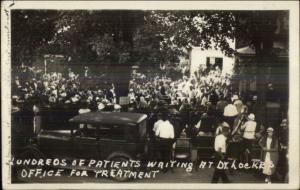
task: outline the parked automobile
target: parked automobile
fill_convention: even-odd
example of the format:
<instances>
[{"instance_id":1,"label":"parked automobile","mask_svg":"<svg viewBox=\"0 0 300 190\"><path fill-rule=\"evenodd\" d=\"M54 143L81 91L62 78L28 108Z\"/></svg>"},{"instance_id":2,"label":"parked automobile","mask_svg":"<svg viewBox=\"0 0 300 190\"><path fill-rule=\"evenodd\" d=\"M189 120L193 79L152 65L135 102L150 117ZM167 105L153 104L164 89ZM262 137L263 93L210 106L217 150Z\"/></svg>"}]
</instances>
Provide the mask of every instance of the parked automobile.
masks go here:
<instances>
[{"instance_id":1,"label":"parked automobile","mask_svg":"<svg viewBox=\"0 0 300 190\"><path fill-rule=\"evenodd\" d=\"M62 128L53 130L49 128L42 128L35 138L31 142L29 145L24 148L21 155L25 158L57 158L70 160L79 159L86 159L119 161L134 160L142 160L146 157L148 148L147 149L148 144L146 128L147 115L138 113L118 112L90 112L75 116L69 120L70 125L60 127ZM117 179L121 181L126 179Z\"/></svg>"}]
</instances>

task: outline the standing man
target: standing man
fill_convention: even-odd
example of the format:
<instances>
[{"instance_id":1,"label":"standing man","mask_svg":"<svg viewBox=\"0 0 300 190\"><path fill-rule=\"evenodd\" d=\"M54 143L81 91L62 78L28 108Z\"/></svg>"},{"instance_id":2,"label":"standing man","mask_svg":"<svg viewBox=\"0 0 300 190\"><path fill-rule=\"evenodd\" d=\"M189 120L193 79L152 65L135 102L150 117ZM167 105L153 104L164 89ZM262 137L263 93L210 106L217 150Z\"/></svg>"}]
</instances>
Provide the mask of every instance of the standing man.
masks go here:
<instances>
[{"instance_id":1,"label":"standing man","mask_svg":"<svg viewBox=\"0 0 300 190\"><path fill-rule=\"evenodd\" d=\"M215 170L213 174L212 181L210 182L215 183L217 183L220 177L222 179L223 183L229 183L229 180L226 174L224 169L219 169L217 166L219 162L224 162L226 159L227 140L227 139L229 132L229 127L225 125L223 125L222 129L222 133L216 136L214 145L215 153Z\"/></svg>"},{"instance_id":2,"label":"standing man","mask_svg":"<svg viewBox=\"0 0 300 190\"><path fill-rule=\"evenodd\" d=\"M238 114L238 111L236 107L233 103L234 102L229 103L224 109L224 114L223 112L224 117L224 121L228 123L230 125L230 129L232 130L234 122L235 119Z\"/></svg>"},{"instance_id":3,"label":"standing man","mask_svg":"<svg viewBox=\"0 0 300 190\"><path fill-rule=\"evenodd\" d=\"M84 77L88 77L89 75L89 69L86 65L84 68Z\"/></svg>"},{"instance_id":4,"label":"standing man","mask_svg":"<svg viewBox=\"0 0 300 190\"><path fill-rule=\"evenodd\" d=\"M158 137L158 143L160 151L161 159L163 162L167 162L171 160L171 153L174 136L174 128L167 118L167 114L163 112L162 117L162 121L159 123L155 132L156 137Z\"/></svg>"},{"instance_id":5,"label":"standing man","mask_svg":"<svg viewBox=\"0 0 300 190\"><path fill-rule=\"evenodd\" d=\"M255 115L252 113L250 113L248 117L248 121L243 125L241 126L241 130L242 130L245 132L243 133L244 149L247 156L246 157L246 162L247 162L251 161L252 147L252 145L256 138L255 137L255 133L257 124L255 120Z\"/></svg>"},{"instance_id":6,"label":"standing man","mask_svg":"<svg viewBox=\"0 0 300 190\"><path fill-rule=\"evenodd\" d=\"M162 117L163 116L162 113L158 113L157 116L157 120L154 124L153 131L155 135L156 133L156 132L162 122L163 122Z\"/></svg>"},{"instance_id":7,"label":"standing man","mask_svg":"<svg viewBox=\"0 0 300 190\"><path fill-rule=\"evenodd\" d=\"M162 114L163 113L158 113L157 115L157 119L153 126L153 127L150 131L149 129L150 139L153 142L150 144L154 145L151 147L150 156L150 158L153 159L157 160L159 158L160 154L160 148L159 139L154 138L156 137L156 132L159 127L160 127L161 123L163 123Z\"/></svg>"}]
</instances>

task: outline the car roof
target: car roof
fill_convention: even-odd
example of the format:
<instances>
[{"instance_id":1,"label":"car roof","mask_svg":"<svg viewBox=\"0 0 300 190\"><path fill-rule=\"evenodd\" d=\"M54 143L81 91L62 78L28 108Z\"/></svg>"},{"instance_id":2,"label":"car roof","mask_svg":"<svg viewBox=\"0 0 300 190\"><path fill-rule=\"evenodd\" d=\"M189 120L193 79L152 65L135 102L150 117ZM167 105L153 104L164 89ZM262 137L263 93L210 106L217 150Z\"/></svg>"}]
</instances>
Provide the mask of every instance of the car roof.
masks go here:
<instances>
[{"instance_id":1,"label":"car roof","mask_svg":"<svg viewBox=\"0 0 300 190\"><path fill-rule=\"evenodd\" d=\"M70 119L69 121L75 123L95 124L100 123L104 124L119 125L133 125L138 124L142 121L147 118L146 114L137 113L123 112L88 112L90 113L86 113L78 115Z\"/></svg>"}]
</instances>

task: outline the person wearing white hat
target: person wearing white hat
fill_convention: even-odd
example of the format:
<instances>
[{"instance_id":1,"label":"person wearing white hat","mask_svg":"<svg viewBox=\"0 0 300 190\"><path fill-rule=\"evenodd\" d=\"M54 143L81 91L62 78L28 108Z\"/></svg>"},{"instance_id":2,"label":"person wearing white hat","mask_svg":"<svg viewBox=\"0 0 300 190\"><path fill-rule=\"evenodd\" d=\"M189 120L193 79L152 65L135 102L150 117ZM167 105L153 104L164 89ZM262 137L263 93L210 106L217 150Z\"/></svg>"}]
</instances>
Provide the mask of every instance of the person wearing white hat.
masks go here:
<instances>
[{"instance_id":1,"label":"person wearing white hat","mask_svg":"<svg viewBox=\"0 0 300 190\"><path fill-rule=\"evenodd\" d=\"M100 111L104 109L105 107L105 105L103 103L99 102L98 103L98 110Z\"/></svg>"},{"instance_id":2,"label":"person wearing white hat","mask_svg":"<svg viewBox=\"0 0 300 190\"><path fill-rule=\"evenodd\" d=\"M224 119L229 125L231 129L233 128L233 124L235 119L238 114L238 112L237 108L233 103L229 103L229 104L225 106L223 114L224 115Z\"/></svg>"},{"instance_id":3,"label":"person wearing white hat","mask_svg":"<svg viewBox=\"0 0 300 190\"><path fill-rule=\"evenodd\" d=\"M106 105L110 103L110 101L106 99L103 99L102 102L105 106Z\"/></svg>"},{"instance_id":4,"label":"person wearing white hat","mask_svg":"<svg viewBox=\"0 0 300 190\"><path fill-rule=\"evenodd\" d=\"M270 128L267 128L267 133L264 137L263 136L259 142L259 146L261 147L262 151L262 155L261 159L264 163L263 174L266 176L265 181L267 183L271 183L271 177L274 173L276 169L278 160L278 149L279 145L278 144L278 140L276 137L276 135L273 135L274 130L272 127L268 127Z\"/></svg>"},{"instance_id":5,"label":"person wearing white hat","mask_svg":"<svg viewBox=\"0 0 300 190\"><path fill-rule=\"evenodd\" d=\"M120 112L121 110L121 106L119 104L115 104L114 107L114 112Z\"/></svg>"},{"instance_id":6,"label":"person wearing white hat","mask_svg":"<svg viewBox=\"0 0 300 190\"><path fill-rule=\"evenodd\" d=\"M255 133L257 125L256 121L255 120L255 115L252 113L251 112L248 116L248 120L245 124L241 126L241 130L244 131L243 133L244 149L248 155L248 160L246 161L250 161L251 160L252 144L255 139Z\"/></svg>"},{"instance_id":7,"label":"person wearing white hat","mask_svg":"<svg viewBox=\"0 0 300 190\"><path fill-rule=\"evenodd\" d=\"M242 99L241 101L237 95L236 94L236 98L233 102L233 103L236 107L239 114L240 114L242 110L243 104Z\"/></svg>"},{"instance_id":8,"label":"person wearing white hat","mask_svg":"<svg viewBox=\"0 0 300 190\"><path fill-rule=\"evenodd\" d=\"M72 104L73 103L75 103L79 101L79 99L75 96L71 97Z\"/></svg>"},{"instance_id":9,"label":"person wearing white hat","mask_svg":"<svg viewBox=\"0 0 300 190\"><path fill-rule=\"evenodd\" d=\"M66 104L70 104L72 102L70 100L66 100L65 103Z\"/></svg>"},{"instance_id":10,"label":"person wearing white hat","mask_svg":"<svg viewBox=\"0 0 300 190\"><path fill-rule=\"evenodd\" d=\"M239 99L238 95L233 95L231 99L232 103L233 102Z\"/></svg>"},{"instance_id":11,"label":"person wearing white hat","mask_svg":"<svg viewBox=\"0 0 300 190\"><path fill-rule=\"evenodd\" d=\"M61 92L60 96L62 97L66 97L67 95L68 94L64 91L62 92Z\"/></svg>"},{"instance_id":12,"label":"person wearing white hat","mask_svg":"<svg viewBox=\"0 0 300 190\"><path fill-rule=\"evenodd\" d=\"M88 107L88 101L84 101L81 103L81 107L78 111L79 115L80 114L91 112L91 111Z\"/></svg>"}]
</instances>

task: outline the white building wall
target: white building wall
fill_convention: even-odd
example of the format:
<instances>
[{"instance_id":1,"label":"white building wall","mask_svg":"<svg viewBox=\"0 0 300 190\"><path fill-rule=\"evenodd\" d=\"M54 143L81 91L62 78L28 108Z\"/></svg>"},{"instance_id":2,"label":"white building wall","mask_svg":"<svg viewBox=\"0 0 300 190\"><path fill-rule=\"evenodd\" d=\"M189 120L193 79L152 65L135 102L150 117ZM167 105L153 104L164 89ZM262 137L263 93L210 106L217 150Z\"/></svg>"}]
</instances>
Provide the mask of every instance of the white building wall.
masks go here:
<instances>
[{"instance_id":1,"label":"white building wall","mask_svg":"<svg viewBox=\"0 0 300 190\"><path fill-rule=\"evenodd\" d=\"M190 74L191 78L196 70L197 72L201 64L202 65L205 67L206 67L206 61L207 57L218 57L223 58L223 64L222 75L228 74L232 75L235 61L234 57L230 57L226 56L225 55L221 50L210 49L206 50L201 50L201 48L199 47L194 47L191 52L190 57L191 63L190 70ZM235 43L233 42L229 45L233 48L235 47Z\"/></svg>"}]
</instances>

